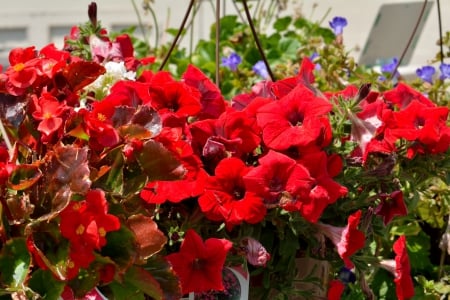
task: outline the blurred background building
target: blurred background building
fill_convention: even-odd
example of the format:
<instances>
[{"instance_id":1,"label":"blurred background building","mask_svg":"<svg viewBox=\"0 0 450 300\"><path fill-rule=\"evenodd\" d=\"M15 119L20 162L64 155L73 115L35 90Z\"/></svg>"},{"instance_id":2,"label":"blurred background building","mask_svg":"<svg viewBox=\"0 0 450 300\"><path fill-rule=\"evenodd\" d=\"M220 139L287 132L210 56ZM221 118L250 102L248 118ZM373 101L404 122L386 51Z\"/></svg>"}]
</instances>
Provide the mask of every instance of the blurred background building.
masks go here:
<instances>
[{"instance_id":1,"label":"blurred background building","mask_svg":"<svg viewBox=\"0 0 450 300\"><path fill-rule=\"evenodd\" d=\"M344 30L344 42L346 47L357 60L361 57L364 49L375 47L390 47L400 55L416 20L419 14L405 9L405 16L396 12L389 14L393 10L383 5L392 4L407 4L422 1L394 0L288 0L286 9L281 12L282 15L301 14L312 21L322 21L322 26L328 26L328 22L335 16L347 17L348 25ZM6 65L9 51L15 47L24 47L34 45L38 49L51 42L61 47L63 41L63 37L69 33L72 26L88 21L87 10L90 0L16 0L14 1L3 1L0 13L0 63ZM155 43L157 30L159 43L171 41L174 37L164 32L168 28L178 28L190 1L186 0L147 0L153 9L157 20L156 25L153 16L142 9L144 0L97 0L98 18L107 29L115 31L137 25L136 35L147 38L150 44ZM426 64L430 59L434 58L439 49L437 42L439 35L437 7L435 1L428 1L431 5L428 9L423 27L419 31L411 47L412 52L407 63L412 68ZM214 21L214 1L200 0L193 25L193 39L206 38L209 34L210 26ZM443 32L450 30L450 1L445 0L441 2ZM222 13L236 13L242 7L240 3L233 3L233 0L222 0ZM396 40L380 40L379 31L371 45L372 32L375 25L384 33L396 32ZM138 13L144 25L145 31L140 31ZM256 7L258 0L247 0L250 6ZM189 40L185 37L180 44L187 47ZM259 0L262 6L271 0ZM381 19L383 22L382 26L376 25Z\"/></svg>"}]
</instances>

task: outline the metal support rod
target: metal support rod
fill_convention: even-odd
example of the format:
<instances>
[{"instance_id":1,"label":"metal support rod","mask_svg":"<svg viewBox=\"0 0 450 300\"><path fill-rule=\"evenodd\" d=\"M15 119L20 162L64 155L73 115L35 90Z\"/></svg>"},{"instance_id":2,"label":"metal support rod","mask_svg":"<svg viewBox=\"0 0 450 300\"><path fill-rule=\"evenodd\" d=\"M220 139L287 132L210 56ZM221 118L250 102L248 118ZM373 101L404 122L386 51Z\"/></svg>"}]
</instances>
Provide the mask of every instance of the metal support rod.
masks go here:
<instances>
[{"instance_id":1,"label":"metal support rod","mask_svg":"<svg viewBox=\"0 0 450 300\"><path fill-rule=\"evenodd\" d=\"M270 77L273 82L275 82L276 81L273 73L268 63L267 59L265 55L258 37L252 20L246 0L243 0L242 2L244 6L245 13L250 27L259 52L266 67Z\"/></svg>"},{"instance_id":2,"label":"metal support rod","mask_svg":"<svg viewBox=\"0 0 450 300\"><path fill-rule=\"evenodd\" d=\"M182 33L184 28L185 28L186 22L194 5L195 1L196 0L191 0L188 8L176 36L171 46L162 63L160 67L159 68L160 71L163 70L165 65L170 57L170 56L178 41Z\"/></svg>"}]
</instances>

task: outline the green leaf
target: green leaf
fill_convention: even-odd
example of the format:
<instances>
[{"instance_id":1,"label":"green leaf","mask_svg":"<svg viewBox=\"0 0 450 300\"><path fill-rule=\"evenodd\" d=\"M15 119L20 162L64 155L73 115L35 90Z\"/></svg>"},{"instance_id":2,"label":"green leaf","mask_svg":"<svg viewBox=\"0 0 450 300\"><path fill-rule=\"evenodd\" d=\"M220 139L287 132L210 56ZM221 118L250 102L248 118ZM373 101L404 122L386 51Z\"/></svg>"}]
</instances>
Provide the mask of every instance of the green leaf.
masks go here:
<instances>
[{"instance_id":1,"label":"green leaf","mask_svg":"<svg viewBox=\"0 0 450 300\"><path fill-rule=\"evenodd\" d=\"M124 159L121 146L110 153L113 159L113 164L112 162L111 168L106 181L106 185L110 191L121 193L123 189L123 180L124 182L123 171Z\"/></svg>"},{"instance_id":2,"label":"green leaf","mask_svg":"<svg viewBox=\"0 0 450 300\"><path fill-rule=\"evenodd\" d=\"M134 251L132 250L135 246L135 239L133 233L125 226L121 226L118 231L114 231L108 232L106 238L108 243L101 249L101 253L103 256L107 256L114 260L116 263L124 268L126 268L134 258Z\"/></svg>"},{"instance_id":3,"label":"green leaf","mask_svg":"<svg viewBox=\"0 0 450 300\"><path fill-rule=\"evenodd\" d=\"M113 299L126 299L141 300L145 300L145 296L144 293L134 286L132 285L125 285L117 282L113 282L108 285L111 289L113 296L112 300Z\"/></svg>"},{"instance_id":4,"label":"green leaf","mask_svg":"<svg viewBox=\"0 0 450 300\"><path fill-rule=\"evenodd\" d=\"M56 280L54 276L50 272L45 270L39 269L33 273L29 281L29 286L34 292L39 293L42 298L40 299L53 300L57 300L60 296L64 289L65 283L61 281Z\"/></svg>"},{"instance_id":5,"label":"green leaf","mask_svg":"<svg viewBox=\"0 0 450 300\"><path fill-rule=\"evenodd\" d=\"M173 180L183 178L185 170L181 163L177 160L173 154L160 143L153 140L148 140L143 146L143 150L136 154L136 158L142 169L144 173L148 176L149 180Z\"/></svg>"},{"instance_id":6,"label":"green leaf","mask_svg":"<svg viewBox=\"0 0 450 300\"><path fill-rule=\"evenodd\" d=\"M130 284L147 295L152 297L157 300L159 299L163 299L163 292L160 285L150 273L144 269L140 267L136 266L131 266L128 270L124 276L125 280L125 284Z\"/></svg>"},{"instance_id":7,"label":"green leaf","mask_svg":"<svg viewBox=\"0 0 450 300\"><path fill-rule=\"evenodd\" d=\"M36 165L28 165L22 164L16 166L10 177L9 188L16 190L24 190L29 188L33 185L42 177L42 173Z\"/></svg>"},{"instance_id":8,"label":"green leaf","mask_svg":"<svg viewBox=\"0 0 450 300\"><path fill-rule=\"evenodd\" d=\"M31 262L31 257L28 251L26 246L26 242L25 238L17 238L9 240L4 246L0 255L0 271L2 283L14 289L21 289L26 281L30 266Z\"/></svg>"},{"instance_id":9,"label":"green leaf","mask_svg":"<svg viewBox=\"0 0 450 300\"><path fill-rule=\"evenodd\" d=\"M280 31L285 31L288 27L290 24L292 20L292 18L288 16L281 18L276 20L273 26L275 30Z\"/></svg>"},{"instance_id":10,"label":"green leaf","mask_svg":"<svg viewBox=\"0 0 450 300\"><path fill-rule=\"evenodd\" d=\"M181 287L178 278L171 267L166 260L159 256L154 256L147 260L147 263L144 268L151 273L154 278L158 281L164 293L164 300L174 300L178 299L182 296L181 291Z\"/></svg>"}]
</instances>

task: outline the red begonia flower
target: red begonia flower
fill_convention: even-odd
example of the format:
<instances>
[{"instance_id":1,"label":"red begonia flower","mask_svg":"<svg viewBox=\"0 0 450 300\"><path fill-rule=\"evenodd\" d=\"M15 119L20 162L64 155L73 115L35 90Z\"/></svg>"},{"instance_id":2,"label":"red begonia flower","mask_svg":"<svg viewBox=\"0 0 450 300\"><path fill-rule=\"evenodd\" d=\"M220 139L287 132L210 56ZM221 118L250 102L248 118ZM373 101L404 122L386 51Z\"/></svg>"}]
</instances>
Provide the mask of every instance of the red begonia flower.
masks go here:
<instances>
[{"instance_id":1,"label":"red begonia flower","mask_svg":"<svg viewBox=\"0 0 450 300\"><path fill-rule=\"evenodd\" d=\"M166 258L171 264L181 283L182 291L185 294L192 292L203 292L213 290L221 291L224 290L222 279L222 271L227 254L232 247L232 243L225 239L210 238L203 242L202 238L193 230L191 229L187 231L179 252L168 255Z\"/></svg>"},{"instance_id":2,"label":"red begonia flower","mask_svg":"<svg viewBox=\"0 0 450 300\"><path fill-rule=\"evenodd\" d=\"M201 120L211 118L215 119L219 117L225 110L228 105L221 93L220 89L200 70L193 65L189 65L182 77L184 82L188 85L197 89L198 89L201 94L200 100L202 107L201 111L198 113L197 118Z\"/></svg>"},{"instance_id":3,"label":"red begonia flower","mask_svg":"<svg viewBox=\"0 0 450 300\"><path fill-rule=\"evenodd\" d=\"M245 165L243 161L237 158L225 158L217 166L215 170L215 176L210 177L207 181L205 188L205 192L199 197L198 202L201 209L209 219L216 221L225 221L228 229L231 229L234 225L238 225L245 221L251 224L255 224L263 220L266 214L266 208L263 202L262 198L253 193L246 191L243 178L251 169Z\"/></svg>"},{"instance_id":4,"label":"red begonia flower","mask_svg":"<svg viewBox=\"0 0 450 300\"><path fill-rule=\"evenodd\" d=\"M330 300L340 300L345 287L344 283L340 280L332 280L329 284L327 295L327 299Z\"/></svg>"},{"instance_id":5,"label":"red begonia flower","mask_svg":"<svg viewBox=\"0 0 450 300\"><path fill-rule=\"evenodd\" d=\"M275 205L283 205L283 201L295 201L295 199L300 199L309 193L313 184L313 180L305 167L289 157L283 154L270 150L266 155L259 159L260 165L249 171L244 177L245 186L248 192L252 192L263 198L265 203Z\"/></svg>"},{"instance_id":6,"label":"red begonia flower","mask_svg":"<svg viewBox=\"0 0 450 300\"><path fill-rule=\"evenodd\" d=\"M348 218L348 223L346 227L337 227L330 225L321 223L317 223L316 225L322 234L323 234L327 237L332 241L336 248L338 253L343 260L346 267L350 269L355 267L349 258L356 252L360 249L364 247L365 241L365 236L363 232L357 229L360 221L361 213L363 213L359 210L352 214Z\"/></svg>"},{"instance_id":7,"label":"red begonia flower","mask_svg":"<svg viewBox=\"0 0 450 300\"><path fill-rule=\"evenodd\" d=\"M33 102L35 107L35 111L31 114L35 119L40 121L37 129L45 135L49 136L53 133L59 130L63 123L63 119L61 117L65 111L70 108L66 105L64 101L61 102L50 94L44 92L40 98L34 97Z\"/></svg>"},{"instance_id":8,"label":"red begonia flower","mask_svg":"<svg viewBox=\"0 0 450 300\"><path fill-rule=\"evenodd\" d=\"M34 84L38 77L37 74L36 65L39 61L36 57L36 53L34 47L29 47L27 48L16 48L10 51L9 57L10 65L5 72L7 76L6 88L9 93L16 96L22 95L25 91L28 88Z\"/></svg>"},{"instance_id":9,"label":"red begonia flower","mask_svg":"<svg viewBox=\"0 0 450 300\"><path fill-rule=\"evenodd\" d=\"M404 202L403 195L402 191L398 190L388 194L384 194L378 195L381 201L375 210L375 214L383 216L383 221L386 226L395 216L402 216L407 215L407 208Z\"/></svg>"},{"instance_id":10,"label":"red begonia flower","mask_svg":"<svg viewBox=\"0 0 450 300\"><path fill-rule=\"evenodd\" d=\"M325 99L316 97L313 92L303 85L298 85L287 95L278 101L264 105L257 112L257 123L262 129L264 143L270 148L276 150L285 150L293 146L308 146L318 142L323 132L324 128L321 118L332 110L332 105Z\"/></svg>"}]
</instances>

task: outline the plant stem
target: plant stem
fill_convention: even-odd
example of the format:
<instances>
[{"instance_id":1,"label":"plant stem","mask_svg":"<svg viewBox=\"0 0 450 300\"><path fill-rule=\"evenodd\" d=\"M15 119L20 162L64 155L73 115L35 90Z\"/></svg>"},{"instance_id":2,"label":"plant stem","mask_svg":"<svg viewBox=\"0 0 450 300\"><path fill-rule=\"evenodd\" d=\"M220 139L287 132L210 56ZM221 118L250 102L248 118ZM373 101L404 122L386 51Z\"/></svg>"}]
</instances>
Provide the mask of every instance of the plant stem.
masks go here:
<instances>
[{"instance_id":1,"label":"plant stem","mask_svg":"<svg viewBox=\"0 0 450 300\"><path fill-rule=\"evenodd\" d=\"M139 26L143 35L144 40L147 45L149 45L149 41L144 26L142 19L136 4L135 1L136 0L131 0L132 4L136 14L138 20Z\"/></svg>"},{"instance_id":2,"label":"plant stem","mask_svg":"<svg viewBox=\"0 0 450 300\"><path fill-rule=\"evenodd\" d=\"M258 37L252 20L246 0L243 0L242 2L244 6L245 13L255 41L259 52L263 60L268 72L271 79L274 83L276 81L273 73L269 65L266 57L263 50Z\"/></svg>"},{"instance_id":3,"label":"plant stem","mask_svg":"<svg viewBox=\"0 0 450 300\"><path fill-rule=\"evenodd\" d=\"M219 66L219 62L220 56L219 58L220 52L220 0L216 0L216 15L215 13L216 20L216 24L215 51L215 64L216 62L215 69L215 82L218 88L220 88L220 81Z\"/></svg>"},{"instance_id":4,"label":"plant stem","mask_svg":"<svg viewBox=\"0 0 450 300\"><path fill-rule=\"evenodd\" d=\"M410 46L415 35L419 25L422 19L428 0L424 0L420 13L413 30L405 47L395 67L389 78L391 81L397 72L398 68L401 64Z\"/></svg>"},{"instance_id":5,"label":"plant stem","mask_svg":"<svg viewBox=\"0 0 450 300\"><path fill-rule=\"evenodd\" d=\"M155 43L154 48L157 49L158 49L159 45L159 27L157 18L154 10L150 6L149 10L152 16L152 17L154 23L155 33Z\"/></svg>"},{"instance_id":6,"label":"plant stem","mask_svg":"<svg viewBox=\"0 0 450 300\"><path fill-rule=\"evenodd\" d=\"M9 152L10 159L12 158L13 154L13 147L11 141L10 141L5 128L3 124L3 122L0 117L0 132L3 137L4 140Z\"/></svg>"}]
</instances>

